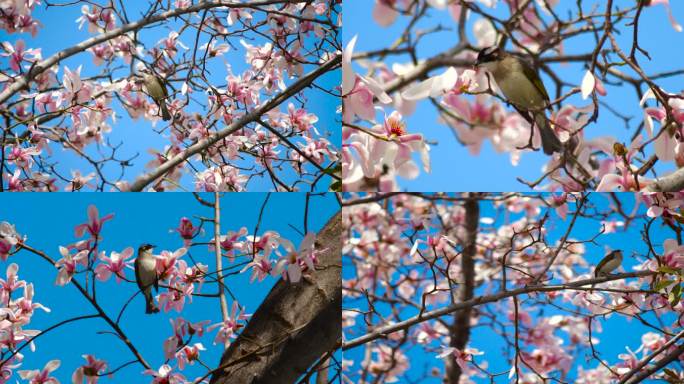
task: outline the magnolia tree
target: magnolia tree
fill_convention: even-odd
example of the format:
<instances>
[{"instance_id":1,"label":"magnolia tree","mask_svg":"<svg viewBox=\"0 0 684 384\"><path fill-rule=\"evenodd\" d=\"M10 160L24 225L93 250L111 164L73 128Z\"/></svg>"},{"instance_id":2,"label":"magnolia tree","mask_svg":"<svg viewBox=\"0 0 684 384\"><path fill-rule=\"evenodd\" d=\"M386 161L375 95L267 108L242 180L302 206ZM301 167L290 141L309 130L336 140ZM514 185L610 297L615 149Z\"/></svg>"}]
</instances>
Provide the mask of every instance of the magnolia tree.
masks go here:
<instances>
[{"instance_id":1,"label":"magnolia tree","mask_svg":"<svg viewBox=\"0 0 684 384\"><path fill-rule=\"evenodd\" d=\"M137 244L115 249L106 249L101 245L110 234L111 221L121 220L113 213L102 215L93 204L87 209L87 221L74 226L75 238L45 250L33 245L50 235L24 232L9 222L0 222L0 252L4 273L0 281L0 383L29 382L33 384L66 382L81 383L113 382L190 383L222 383L239 372L253 378L268 377L273 372L294 382L298 377L317 378L322 384L341 370L332 358L340 335L341 282L340 277L340 214L335 215L317 234L308 231L298 245L263 225L262 218L270 213L265 199L254 228L221 228L221 204L231 204L230 199L199 195L196 201L213 209L214 214L193 219L183 217L172 231L178 246L171 249L157 248L154 253L158 292L154 299L163 314L143 314L143 301L133 268ZM270 291L262 303L249 303L256 310L254 314L246 313L245 302L235 290L239 276L253 290ZM296 337L311 331L312 320L327 316L327 325L316 324L313 331L325 334L315 346L302 346ZM307 230L307 215L319 212L308 200L317 201L321 196L307 196L303 222ZM39 354L45 366L26 365L26 354ZM46 288L63 292L53 296L66 298L50 302L43 301ZM46 341L63 332L71 342L63 344ZM283 356L283 350L303 350L295 358ZM26 281L21 272L33 276L41 276L41 281ZM169 228L162 223L151 223L165 232ZM266 327L270 329L254 336L254 330ZM77 307L68 307L71 300L80 303ZM296 214L291 219L300 222L302 215ZM231 352L240 350L239 359ZM83 356L78 366L75 357Z\"/></svg>"},{"instance_id":2,"label":"magnolia tree","mask_svg":"<svg viewBox=\"0 0 684 384\"><path fill-rule=\"evenodd\" d=\"M677 36L683 29L671 12L668 0L620 2L606 1L509 0L375 0L355 3L355 12L370 14L378 26L388 28L379 32L370 28L349 31L343 57L343 181L347 191L388 191L401 189L401 179L429 178L431 149L453 151L455 146L477 158L484 142L489 142L496 152L509 154L512 166L524 163L526 154L540 149L539 133L501 97L495 82L483 69L474 66L478 52L485 47L498 46L529 61L540 72L550 98L547 115L553 130L563 145L563 150L548 156L540 173L531 180L517 177L520 187L567 192L588 190L611 191L677 191L684 188L684 171L676 170L684 165L683 125L684 121L684 102L680 86L671 79L684 73L673 50L663 49L664 29ZM435 138L423 134L428 125L440 125L454 134L440 137L439 146L434 148ZM640 30L640 22L646 15L652 17L648 30ZM363 51L354 48L362 41L374 49ZM649 53L659 47L660 56ZM454 176L458 181L458 168L454 168ZM516 185L514 170L510 179ZM415 112L421 117L410 120Z\"/></svg>"},{"instance_id":3,"label":"magnolia tree","mask_svg":"<svg viewBox=\"0 0 684 384\"><path fill-rule=\"evenodd\" d=\"M335 116L339 98L339 0L190 1L69 1L19 0L0 2L0 28L3 32L0 71L0 111L2 115L2 152L0 156L0 190L18 191L99 190L163 191L176 189L206 191L281 190L327 190L341 186ZM143 80L145 71L157 77L168 94L161 101L168 107L168 119L163 119L158 104L150 96ZM55 46L55 35L64 36Z\"/></svg>"},{"instance_id":4,"label":"magnolia tree","mask_svg":"<svg viewBox=\"0 0 684 384\"><path fill-rule=\"evenodd\" d=\"M684 265L684 248L682 242L684 194L663 193L641 194L415 194L391 193L387 194L349 195L343 203L343 342L346 383L413 382L437 383L504 382L527 383L569 382L586 383L636 383L648 378L680 383L684 377L684 326L681 321L682 269ZM604 256L619 248L624 254L621 267L595 275L595 267Z\"/></svg>"}]
</instances>

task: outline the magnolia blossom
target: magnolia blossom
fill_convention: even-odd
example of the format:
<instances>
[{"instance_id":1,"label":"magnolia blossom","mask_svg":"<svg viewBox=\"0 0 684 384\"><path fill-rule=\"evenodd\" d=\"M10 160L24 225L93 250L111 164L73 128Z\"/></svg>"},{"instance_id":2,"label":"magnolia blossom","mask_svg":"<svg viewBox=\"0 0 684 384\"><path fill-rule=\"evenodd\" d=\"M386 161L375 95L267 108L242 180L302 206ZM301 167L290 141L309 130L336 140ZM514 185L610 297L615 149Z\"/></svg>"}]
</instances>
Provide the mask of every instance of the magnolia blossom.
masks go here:
<instances>
[{"instance_id":1,"label":"magnolia blossom","mask_svg":"<svg viewBox=\"0 0 684 384\"><path fill-rule=\"evenodd\" d=\"M436 357L440 358L444 358L451 355L455 358L456 362L462 370L467 371L469 370L468 363L472 361L472 356L482 355L485 353L473 348L465 348L464 350L460 350L456 348L451 347L447 347Z\"/></svg>"},{"instance_id":2,"label":"magnolia blossom","mask_svg":"<svg viewBox=\"0 0 684 384\"><path fill-rule=\"evenodd\" d=\"M29 380L29 384L59 384L59 381L55 378L50 376L51 373L57 369L58 369L61 363L60 360L51 360L46 364L42 370L23 370L17 371L20 377L25 380Z\"/></svg>"},{"instance_id":3,"label":"magnolia blossom","mask_svg":"<svg viewBox=\"0 0 684 384\"><path fill-rule=\"evenodd\" d=\"M173 368L167 364L163 364L157 371L150 369L144 371L143 373L153 377L152 384L182 384L186 382L185 378L181 373L173 372Z\"/></svg>"},{"instance_id":4,"label":"magnolia blossom","mask_svg":"<svg viewBox=\"0 0 684 384\"><path fill-rule=\"evenodd\" d=\"M103 251L99 257L101 262L95 269L96 277L102 281L107 281L113 273L116 277L117 283L120 283L125 276L125 268L133 269L131 265L134 261L127 261L133 254L133 247L128 247L121 252L122 253L112 252L108 258Z\"/></svg>"},{"instance_id":5,"label":"magnolia blossom","mask_svg":"<svg viewBox=\"0 0 684 384\"><path fill-rule=\"evenodd\" d=\"M55 267L59 268L59 272L55 282L55 284L62 286L70 282L76 272L77 265L87 266L88 258L88 253L87 249L72 255L66 247L60 246L59 251L62 256L62 258L55 263Z\"/></svg>"},{"instance_id":6,"label":"magnolia blossom","mask_svg":"<svg viewBox=\"0 0 684 384\"><path fill-rule=\"evenodd\" d=\"M297 283L300 279L303 272L307 270L312 271L315 269L316 256L315 245L316 234L310 232L306 234L297 250L294 246L288 239L281 238L280 243L288 253L277 262L272 274L277 275L282 273L284 277L287 276L288 280L293 283Z\"/></svg>"},{"instance_id":7,"label":"magnolia blossom","mask_svg":"<svg viewBox=\"0 0 684 384\"><path fill-rule=\"evenodd\" d=\"M244 320L246 320L252 315L243 313L243 309L239 307L238 301L234 301L232 305L231 311L227 320L207 327L207 331L211 331L218 328L219 330L214 340L214 344L219 343L228 344L237 337L237 333L244 327Z\"/></svg>"},{"instance_id":8,"label":"magnolia blossom","mask_svg":"<svg viewBox=\"0 0 684 384\"><path fill-rule=\"evenodd\" d=\"M85 384L97 384L99 380L101 374L104 373L107 368L107 364L104 360L100 360L96 359L93 355L86 355L81 356L87 360L87 364L80 367L76 369L72 375L72 383L77 384L82 384L85 379Z\"/></svg>"},{"instance_id":9,"label":"magnolia blossom","mask_svg":"<svg viewBox=\"0 0 684 384\"><path fill-rule=\"evenodd\" d=\"M87 232L92 238L98 239L104 223L114 217L114 214L108 214L101 218L99 216L98 208L94 205L90 205L88 208L88 222L79 225L75 227L75 237L81 237Z\"/></svg>"}]
</instances>

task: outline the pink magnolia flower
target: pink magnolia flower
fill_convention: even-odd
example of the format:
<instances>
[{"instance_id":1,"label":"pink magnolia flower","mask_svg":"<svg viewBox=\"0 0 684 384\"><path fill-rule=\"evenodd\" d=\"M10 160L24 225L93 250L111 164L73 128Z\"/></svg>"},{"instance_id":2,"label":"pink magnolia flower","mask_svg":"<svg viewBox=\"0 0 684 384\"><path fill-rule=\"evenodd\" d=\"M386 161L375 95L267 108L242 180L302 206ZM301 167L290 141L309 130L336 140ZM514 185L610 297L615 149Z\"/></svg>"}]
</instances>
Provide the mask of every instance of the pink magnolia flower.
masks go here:
<instances>
[{"instance_id":1,"label":"pink magnolia flower","mask_svg":"<svg viewBox=\"0 0 684 384\"><path fill-rule=\"evenodd\" d=\"M0 303L7 305L11 296L13 292L21 288L26 286L26 282L18 279L18 272L19 266L15 263L11 263L6 270L6 279L0 279Z\"/></svg>"},{"instance_id":2,"label":"pink magnolia flower","mask_svg":"<svg viewBox=\"0 0 684 384\"><path fill-rule=\"evenodd\" d=\"M95 177L95 173L93 172L87 175L83 176L79 170L70 171L72 175L72 179L65 187L65 191L70 192L77 191L81 189L85 186L94 187L89 181Z\"/></svg>"},{"instance_id":3,"label":"pink magnolia flower","mask_svg":"<svg viewBox=\"0 0 684 384\"><path fill-rule=\"evenodd\" d=\"M375 112L372 98L377 97L380 102L387 105L393 101L384 91L381 85L371 78L360 76L354 70L351 63L354 47L358 36L354 36L345 48L343 53L342 62L342 85L343 107L344 112L343 121L348 122L352 122L355 115L367 120L373 120L375 116ZM343 128L343 138L347 138L349 134L346 128Z\"/></svg>"},{"instance_id":4,"label":"pink magnolia flower","mask_svg":"<svg viewBox=\"0 0 684 384\"><path fill-rule=\"evenodd\" d=\"M88 256L88 251L84 250L72 255L67 248L60 246L59 249L62 258L55 263L55 267L59 268L59 272L55 282L55 284L62 286L70 282L76 272L77 265L80 264L86 267Z\"/></svg>"},{"instance_id":5,"label":"pink magnolia flower","mask_svg":"<svg viewBox=\"0 0 684 384\"><path fill-rule=\"evenodd\" d=\"M46 307L39 303L34 303L33 301L34 291L33 284L27 284L24 290L24 296L20 299L15 302L16 308L20 311L16 314L18 318L24 317L27 323L30 317L32 316L35 309L40 309L44 311L49 313L50 309Z\"/></svg>"},{"instance_id":6,"label":"pink magnolia flower","mask_svg":"<svg viewBox=\"0 0 684 384\"><path fill-rule=\"evenodd\" d=\"M144 371L144 375L149 375L154 377L152 384L180 384L185 383L185 378L182 374L178 373L174 373L172 367L166 364L164 364L156 371L149 369Z\"/></svg>"},{"instance_id":7,"label":"pink magnolia flower","mask_svg":"<svg viewBox=\"0 0 684 384\"><path fill-rule=\"evenodd\" d=\"M178 366L180 370L185 369L185 364L194 365L195 361L199 359L200 351L206 350L201 343L196 343L192 346L185 346L174 355L178 362Z\"/></svg>"},{"instance_id":8,"label":"pink magnolia flower","mask_svg":"<svg viewBox=\"0 0 684 384\"><path fill-rule=\"evenodd\" d=\"M106 370L107 366L106 361L97 359L92 355L87 355L88 354L81 356L87 360L87 364L80 367L76 369L72 375L72 383L77 384L82 384L85 379L86 384L97 384L100 376Z\"/></svg>"},{"instance_id":9,"label":"pink magnolia flower","mask_svg":"<svg viewBox=\"0 0 684 384\"><path fill-rule=\"evenodd\" d=\"M186 284L172 283L167 292L160 293L158 298L159 304L166 313L172 309L174 309L180 313L184 308L186 296L191 302L194 289L194 284Z\"/></svg>"},{"instance_id":10,"label":"pink magnolia flower","mask_svg":"<svg viewBox=\"0 0 684 384\"><path fill-rule=\"evenodd\" d=\"M233 262L235 255L235 251L242 251L245 246L245 241L239 241L239 239L247 234L248 232L246 227L242 227L237 231L228 231L226 235L220 236L219 241L220 246L224 254L228 256L231 262ZM210 248L209 246L210 251L214 251L214 240L212 238Z\"/></svg>"},{"instance_id":11,"label":"pink magnolia flower","mask_svg":"<svg viewBox=\"0 0 684 384\"><path fill-rule=\"evenodd\" d=\"M313 271L315 267L315 252L314 248L315 242L315 234L311 232L306 234L304 238L300 244L299 249L295 249L294 245L287 239L281 238L280 243L288 253L278 261L272 273L274 276L282 273L283 277L287 277L290 282L297 283L300 279L303 271L307 269ZM283 272L286 268L286 274Z\"/></svg>"},{"instance_id":12,"label":"pink magnolia flower","mask_svg":"<svg viewBox=\"0 0 684 384\"><path fill-rule=\"evenodd\" d=\"M18 371L19 376L24 380L30 380L29 383L32 384L59 384L59 382L56 378L49 376L52 372L59 368L60 364L60 360L51 360L46 364L42 370L22 370Z\"/></svg>"},{"instance_id":13,"label":"pink magnolia flower","mask_svg":"<svg viewBox=\"0 0 684 384\"><path fill-rule=\"evenodd\" d=\"M244 327L244 320L248 319L252 314L244 314L237 301L233 301L232 308L229 317L226 321L212 325L207 327L207 331L212 331L213 329L220 328L214 340L214 344L219 343L227 344L231 342L231 340L235 338L240 329Z\"/></svg>"},{"instance_id":14,"label":"pink magnolia flower","mask_svg":"<svg viewBox=\"0 0 684 384\"><path fill-rule=\"evenodd\" d=\"M20 72L22 62L25 61L32 63L41 60L41 49L25 49L25 44L24 40L20 39L16 41L14 47L10 41L2 42L2 48L7 52L0 54L0 56L10 56L10 68L16 72Z\"/></svg>"},{"instance_id":15,"label":"pink magnolia flower","mask_svg":"<svg viewBox=\"0 0 684 384\"><path fill-rule=\"evenodd\" d=\"M100 255L99 258L101 262L95 269L96 277L102 281L107 281L111 276L111 274L115 274L117 283L120 283L123 278L125 278L125 268L133 269L131 265L134 261L125 261L133 255L133 247L128 247L121 252L122 253L112 252L108 258L103 251Z\"/></svg>"},{"instance_id":16,"label":"pink magnolia flower","mask_svg":"<svg viewBox=\"0 0 684 384\"><path fill-rule=\"evenodd\" d=\"M463 371L468 371L470 367L468 367L468 363L472 361L472 356L482 355L485 353L473 348L468 348L461 350L451 347L447 347L436 357L443 358L453 354L456 362Z\"/></svg>"},{"instance_id":17,"label":"pink magnolia flower","mask_svg":"<svg viewBox=\"0 0 684 384\"><path fill-rule=\"evenodd\" d=\"M182 217L180 220L179 226L174 230L179 233L182 238L184 239L184 243L186 246L190 244L192 239L197 236L200 232L201 228L199 227L195 227L191 221L191 220L186 217Z\"/></svg>"},{"instance_id":18,"label":"pink magnolia flower","mask_svg":"<svg viewBox=\"0 0 684 384\"><path fill-rule=\"evenodd\" d=\"M11 251L13 247L17 245L21 240L15 229L14 225L7 222L0 222L0 260L5 261L7 260Z\"/></svg>"},{"instance_id":19,"label":"pink magnolia flower","mask_svg":"<svg viewBox=\"0 0 684 384\"><path fill-rule=\"evenodd\" d=\"M271 253L279 244L280 236L277 232L273 231L266 231L263 236L256 236L256 237L252 235L246 236L246 240L244 244L246 248L244 253L251 254L255 254L260 252L264 252L264 257L269 257Z\"/></svg>"},{"instance_id":20,"label":"pink magnolia flower","mask_svg":"<svg viewBox=\"0 0 684 384\"><path fill-rule=\"evenodd\" d=\"M92 90L90 86L82 82L80 74L82 66L79 66L75 71L71 71L67 66L64 67L63 85L65 90L62 98L76 104L82 104L86 102L91 98ZM79 119L74 119L78 121Z\"/></svg>"},{"instance_id":21,"label":"pink magnolia flower","mask_svg":"<svg viewBox=\"0 0 684 384\"><path fill-rule=\"evenodd\" d=\"M241 274L250 268L252 268L252 274L250 278L250 282L253 282L256 278L260 282L264 280L268 276L272 274L273 268L273 262L267 257L260 253L255 255L252 261L245 266L240 272Z\"/></svg>"},{"instance_id":22,"label":"pink magnolia flower","mask_svg":"<svg viewBox=\"0 0 684 384\"><path fill-rule=\"evenodd\" d=\"M114 214L108 214L101 218L99 216L98 208L94 205L90 205L88 208L88 222L79 225L75 227L75 237L81 237L87 232L93 239L98 239L104 223L114 217Z\"/></svg>"},{"instance_id":23,"label":"pink magnolia flower","mask_svg":"<svg viewBox=\"0 0 684 384\"><path fill-rule=\"evenodd\" d=\"M684 246L680 246L676 239L666 239L663 243L664 252L662 256L662 262L666 265L673 268L680 269L684 269Z\"/></svg>"},{"instance_id":24,"label":"pink magnolia flower","mask_svg":"<svg viewBox=\"0 0 684 384\"><path fill-rule=\"evenodd\" d=\"M34 162L33 157L41 154L41 150L34 146L30 147L23 147L16 145L8 145L9 150L7 154L6 159L10 165L13 163L22 168L27 168L31 166Z\"/></svg>"},{"instance_id":25,"label":"pink magnolia flower","mask_svg":"<svg viewBox=\"0 0 684 384\"><path fill-rule=\"evenodd\" d=\"M155 256L156 260L156 267L158 274L160 280L165 280L179 273L177 266L177 260L181 257L187 252L187 248L180 248L173 252L163 250L160 254Z\"/></svg>"}]
</instances>

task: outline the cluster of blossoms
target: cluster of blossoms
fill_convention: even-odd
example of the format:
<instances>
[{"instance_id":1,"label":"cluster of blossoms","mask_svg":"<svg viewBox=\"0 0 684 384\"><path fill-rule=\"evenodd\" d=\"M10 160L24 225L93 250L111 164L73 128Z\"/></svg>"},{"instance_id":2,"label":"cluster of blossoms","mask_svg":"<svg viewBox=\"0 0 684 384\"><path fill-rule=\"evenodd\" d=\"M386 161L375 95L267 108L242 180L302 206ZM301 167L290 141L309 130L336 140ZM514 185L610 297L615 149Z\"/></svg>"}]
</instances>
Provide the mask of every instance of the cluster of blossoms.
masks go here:
<instances>
[{"instance_id":1,"label":"cluster of blossoms","mask_svg":"<svg viewBox=\"0 0 684 384\"><path fill-rule=\"evenodd\" d=\"M17 350L22 343L29 343L31 349L36 350L32 340L41 331L26 328L31 322L35 309L40 309L46 312L51 312L48 308L39 303L33 301L34 297L34 288L32 284L20 279L18 274L19 266L13 262L7 267L5 278L0 278L0 326L0 365L0 384L8 383L14 370L20 367L24 356ZM45 369L47 374L58 367L60 363L49 362ZM31 371L18 371L19 375L23 378L31 378L36 375ZM47 383L50 381L42 381Z\"/></svg>"},{"instance_id":2,"label":"cluster of blossoms","mask_svg":"<svg viewBox=\"0 0 684 384\"><path fill-rule=\"evenodd\" d=\"M345 341L353 340L379 327L402 321L415 314L443 308L452 304L464 275L462 260L467 234L466 224L468 212L457 196L454 203L451 196L420 196L400 194L371 202L347 205L343 215L343 225L349 236L343 240L343 262L348 262L355 274L343 280L343 329ZM510 356L510 375L530 383L542 383L542 377L567 376L581 362L576 357L599 344L598 335L606 325L598 317L608 320L615 316L632 319L655 311L662 322L663 332L655 333L648 329L636 351L614 356L608 367L599 363L595 369L579 368L576 379L585 382L609 383L619 379L675 335L680 327L676 314L681 311L679 277L684 269L684 248L676 238L662 238L654 246L657 253L648 258L639 256L638 250L629 251L636 261L624 263L617 272L632 271L653 272L630 280L617 279L592 285L592 289L565 289L519 296L517 304L511 297L497 300L497 304L478 306L469 321L473 330L485 327L493 321L503 327L517 327L518 343L516 357ZM554 232L562 232L576 210L581 209L579 220L596 220L599 234L633 231L639 236L636 222L645 223L658 212L664 222L680 216L681 194L635 194L633 210L623 200L620 215L611 202L607 213L592 215L605 195L543 194L483 195L476 239L472 273L477 296L485 296L507 290L543 284L567 284L594 278L593 268L599 257L587 241L570 236L563 242ZM464 383L488 377L487 366L494 357L474 346L461 349L450 347L451 330L442 318L422 321L411 327L384 334L383 338L366 344L360 358L343 362L349 378L367 377L368 383L380 377L386 382L400 381L412 369L407 346L414 345L439 359L451 360L461 367ZM549 305L556 309L573 308L568 310L545 312ZM429 375L442 376L440 369L435 368ZM667 351L674 351L678 346L673 343ZM370 310L378 316L368 316Z\"/></svg>"},{"instance_id":3,"label":"cluster of blossoms","mask_svg":"<svg viewBox=\"0 0 684 384\"><path fill-rule=\"evenodd\" d=\"M459 47L471 45L476 49L458 49L446 57L436 57L432 67L423 58L406 63L396 62L390 65L363 54L353 65L366 69L366 75L357 74L352 66L352 57L356 36L347 45L344 57L343 173L346 190L391 191L400 189L395 178L415 179L420 174L411 153L420 153L425 172L429 172L429 149L420 133L409 133L411 128L404 118L414 114L417 103L429 99L439 111L439 122L448 126L461 144L474 156L478 155L484 142L489 141L496 152L510 154L510 163L515 166L519 164L524 153L540 148L541 137L521 115L511 108L507 109L491 94L498 94L497 86L484 69L474 68L478 49L496 45L500 37L493 20L483 17L470 24L475 42L461 41ZM682 93L672 94L649 83L641 100L645 129L634 134L632 142L622 143L616 138L608 136L587 136L585 132L593 131L592 118L599 103L607 104L607 90L601 78L611 80L610 75L601 77L596 72L586 71L582 79L577 79L580 86L561 98L562 106L547 115L553 130L568 152L550 156L539 181L527 184L544 190L569 192L590 189L601 191L644 191L655 180L644 175L654 167L645 150L648 145L659 165L675 164L678 169L684 165L684 103ZM544 52L553 44L555 50L562 53L564 40L556 37L564 31L557 16L546 21L540 14L551 15L558 1L523 2L504 0L511 13L517 15L511 33L522 54ZM383 27L393 24L400 15L411 15L418 18L426 12L448 11L455 23L465 22L461 14L472 15L471 11L481 6L496 8L497 0L477 0L478 5L464 6L457 2L427 0L425 9L412 2L399 0L377 0L372 11L374 20ZM672 16L667 0L648 2L646 6L661 4L667 6L672 27L678 32L683 29ZM426 67L446 69L422 81ZM586 105L576 105L566 98L579 92ZM659 107L646 106L647 100L658 98ZM384 122L377 123L376 116L378 110L384 111ZM416 52L418 47L408 46L408 52ZM416 41L425 37L416 31ZM660 123L661 129L655 129L655 122ZM450 65L442 62L463 63ZM477 12L480 17L488 14Z\"/></svg>"},{"instance_id":4,"label":"cluster of blossoms","mask_svg":"<svg viewBox=\"0 0 684 384\"><path fill-rule=\"evenodd\" d=\"M173 119L164 138L169 142L161 149L151 149L147 168L153 170L163 165L186 148L235 123L268 101L303 75L306 69L330 59L330 52L313 43L329 37L331 32L324 21L336 13L327 1L319 0L308 3L274 4L257 9L228 7L213 9L203 21L202 29L214 35L232 36L234 28L252 30L264 41L244 37L240 42L247 68L238 74L223 56L236 47L214 38L196 48L203 61L187 60L193 50L182 42L179 33L174 30L151 47L144 47L134 32L120 34L87 49L95 67L103 67L103 72L119 62L139 73L145 66L167 81L174 91L166 101ZM18 120L30 122L24 132L12 131L17 140L7 140L5 147L6 189L12 191L45 191L113 188L124 191L132 188L129 180L104 180L101 174L74 169L70 176L53 174L41 164L57 154L54 149L58 147L81 157L93 146L108 148L113 154L99 158L88 158L90 162L119 162L124 168L130 165L129 160L120 158L108 140L122 109L111 102L118 99L124 111L134 120L144 118L156 125L161 119L158 105L149 97L138 74L103 81L99 76L82 76L82 65L75 69L56 65L45 69L31 81L29 89L19 91L19 99L1 103ZM246 189L251 174L271 174L288 166L300 178L311 177L316 169L324 169L338 161L338 150L316 126L319 117L308 110L305 97L296 102L281 102L261 117L269 129L259 124L242 125L197 156L197 166L189 167L185 160L168 169L163 180L150 185L151 190L162 191L178 188L184 175L192 175L197 191L241 191ZM39 48L28 48L22 39L2 43L1 55L9 58L9 69L0 82L10 85L43 59ZM2 1L0 27L12 33L36 32L37 22L31 19L30 12L41 1L35 0ZM77 26L96 36L122 27L117 11L91 3L82 7ZM179 68L195 65L203 69L210 60L224 60L224 87L201 86L193 78L193 72L179 73ZM47 127L43 124L61 115L67 118L57 127ZM194 5L189 1L175 1L174 8L184 8ZM193 104L200 104L206 111L202 113L193 112ZM245 166L245 156L254 158L249 168ZM265 13L266 21L259 20Z\"/></svg>"}]
</instances>

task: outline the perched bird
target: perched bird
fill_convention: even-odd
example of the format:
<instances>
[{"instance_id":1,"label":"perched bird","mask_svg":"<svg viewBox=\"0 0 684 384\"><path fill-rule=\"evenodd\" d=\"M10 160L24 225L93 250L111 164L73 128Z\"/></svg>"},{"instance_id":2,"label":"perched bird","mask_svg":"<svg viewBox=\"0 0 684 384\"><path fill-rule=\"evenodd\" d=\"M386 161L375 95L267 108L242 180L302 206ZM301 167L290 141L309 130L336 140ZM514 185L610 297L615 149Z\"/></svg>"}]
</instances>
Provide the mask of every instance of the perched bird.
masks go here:
<instances>
[{"instance_id":1,"label":"perched bird","mask_svg":"<svg viewBox=\"0 0 684 384\"><path fill-rule=\"evenodd\" d=\"M149 314L159 312L159 308L155 304L152 295L152 285L158 291L158 280L156 270L156 261L152 253L152 250L155 246L148 244L142 244L138 250L138 255L135 261L135 274L137 284L144 296L146 301L146 313Z\"/></svg>"},{"instance_id":2,"label":"perched bird","mask_svg":"<svg viewBox=\"0 0 684 384\"><path fill-rule=\"evenodd\" d=\"M528 122L539 128L544 153L550 155L556 152L561 152L562 144L551 127L546 117L545 110L549 102L549 96L538 74L530 64L521 58L507 53L495 46L480 50L478 55L476 65L485 68L493 77L505 98Z\"/></svg>"},{"instance_id":3,"label":"perched bird","mask_svg":"<svg viewBox=\"0 0 684 384\"><path fill-rule=\"evenodd\" d=\"M604 257L598 264L595 269L594 273L595 277L607 276L621 265L623 260L623 254L622 250L613 250Z\"/></svg>"},{"instance_id":4,"label":"perched bird","mask_svg":"<svg viewBox=\"0 0 684 384\"><path fill-rule=\"evenodd\" d=\"M171 116L166 104L166 98L169 96L163 80L158 76L154 74L147 68L143 68L141 71L143 75L144 85L147 92L153 99L160 109L164 121L170 120Z\"/></svg>"}]
</instances>

